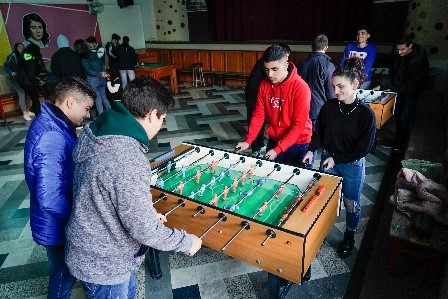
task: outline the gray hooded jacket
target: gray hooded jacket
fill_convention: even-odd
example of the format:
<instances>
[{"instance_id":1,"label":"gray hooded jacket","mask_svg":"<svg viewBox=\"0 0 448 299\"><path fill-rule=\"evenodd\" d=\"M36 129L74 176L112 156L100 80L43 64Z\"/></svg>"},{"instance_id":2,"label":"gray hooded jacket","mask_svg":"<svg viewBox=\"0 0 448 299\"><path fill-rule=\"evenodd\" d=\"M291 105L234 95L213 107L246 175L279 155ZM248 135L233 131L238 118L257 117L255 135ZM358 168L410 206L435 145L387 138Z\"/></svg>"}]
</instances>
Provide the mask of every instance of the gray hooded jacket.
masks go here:
<instances>
[{"instance_id":1,"label":"gray hooded jacket","mask_svg":"<svg viewBox=\"0 0 448 299\"><path fill-rule=\"evenodd\" d=\"M88 124L81 134L73 155L76 166L74 184L74 200L71 218L67 226L66 262L72 275L83 281L105 285L118 284L129 278L130 272L139 267L145 256L140 251L142 244L164 251L177 251L187 253L192 245L192 238L186 232L165 227L158 219L152 204L150 189L150 178L151 170L149 161L144 155L148 148L132 137L117 135L95 136Z\"/></svg>"}]
</instances>

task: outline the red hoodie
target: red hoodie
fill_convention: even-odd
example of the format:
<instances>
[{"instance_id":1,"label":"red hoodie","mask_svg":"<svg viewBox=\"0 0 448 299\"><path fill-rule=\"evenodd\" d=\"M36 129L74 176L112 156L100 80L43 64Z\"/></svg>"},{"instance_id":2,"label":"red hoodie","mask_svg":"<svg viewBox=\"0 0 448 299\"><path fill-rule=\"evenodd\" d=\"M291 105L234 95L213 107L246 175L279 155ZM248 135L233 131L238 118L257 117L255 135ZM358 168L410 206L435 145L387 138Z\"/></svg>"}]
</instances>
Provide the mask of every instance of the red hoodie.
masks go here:
<instances>
[{"instance_id":1,"label":"red hoodie","mask_svg":"<svg viewBox=\"0 0 448 299\"><path fill-rule=\"evenodd\" d=\"M298 75L297 70L294 64L289 61L289 65L292 70L286 80L279 84L272 84L268 78L264 79L259 86L257 100L246 137L246 143L251 144L255 140L263 124L266 116L269 121L269 126L266 132L272 140L277 141L277 146L274 147L274 151L278 154L285 151L294 144L306 144L310 142L312 134L312 124L309 115L311 96L311 92L309 87L305 81Z\"/></svg>"}]
</instances>

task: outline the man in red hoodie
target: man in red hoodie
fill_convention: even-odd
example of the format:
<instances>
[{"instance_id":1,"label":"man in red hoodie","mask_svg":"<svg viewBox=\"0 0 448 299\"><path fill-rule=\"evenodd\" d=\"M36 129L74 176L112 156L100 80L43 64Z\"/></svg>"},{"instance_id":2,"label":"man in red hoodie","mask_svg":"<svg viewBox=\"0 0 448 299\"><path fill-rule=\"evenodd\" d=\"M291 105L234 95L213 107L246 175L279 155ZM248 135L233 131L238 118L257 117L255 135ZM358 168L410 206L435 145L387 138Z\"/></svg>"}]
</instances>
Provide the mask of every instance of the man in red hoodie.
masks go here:
<instances>
[{"instance_id":1,"label":"man in red hoodie","mask_svg":"<svg viewBox=\"0 0 448 299\"><path fill-rule=\"evenodd\" d=\"M307 151L312 133L312 127L309 115L311 96L311 92L309 87L305 81L298 75L295 65L287 61L287 55L284 48L279 45L272 45L266 49L263 55L264 66L267 77L262 81L258 90L257 100L254 111L251 118L247 134L244 142L239 142L236 147L237 153L246 150L256 138L263 125L266 116L269 122L269 126L266 132L269 136L269 140L267 145L265 158L271 160L282 163L298 166L303 166L302 161L303 157Z\"/></svg>"}]
</instances>

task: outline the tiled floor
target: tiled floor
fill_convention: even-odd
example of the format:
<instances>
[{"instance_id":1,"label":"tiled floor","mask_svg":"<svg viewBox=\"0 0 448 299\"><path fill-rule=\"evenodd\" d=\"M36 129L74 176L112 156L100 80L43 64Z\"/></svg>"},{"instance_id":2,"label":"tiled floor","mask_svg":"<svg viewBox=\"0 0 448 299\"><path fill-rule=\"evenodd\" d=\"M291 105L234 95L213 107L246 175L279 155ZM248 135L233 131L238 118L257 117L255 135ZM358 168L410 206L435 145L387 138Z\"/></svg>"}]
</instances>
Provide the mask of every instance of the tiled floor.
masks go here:
<instances>
[{"instance_id":1,"label":"tiled floor","mask_svg":"<svg viewBox=\"0 0 448 299\"><path fill-rule=\"evenodd\" d=\"M4 125L0 129L0 298L45 298L48 275L45 251L32 241L29 225L29 196L23 173L23 148L28 124L19 117L10 118L12 130L10 133ZM209 299L214 298L267 298L267 273L256 268L240 262L205 247L196 256L191 258L178 254L161 253L163 276L161 280L151 280L147 268L143 264L137 273L139 283L138 298L193 298ZM229 150L233 149L237 141L242 140L246 130L246 112L243 90L223 87L207 87L195 89L181 85L180 93L176 97L176 106L169 111L166 124L151 144L150 158L165 152L184 141ZM286 298L342 298L355 262L357 251L348 259L342 261L336 254L335 249L343 234L345 215L343 210L312 265L312 279L301 286L293 286ZM368 155L366 166L366 179L362 199L362 221L356 237L355 247L359 248L376 196L390 152L382 147L377 147L376 153ZM84 298L81 287L76 285L71 298Z\"/></svg>"}]
</instances>

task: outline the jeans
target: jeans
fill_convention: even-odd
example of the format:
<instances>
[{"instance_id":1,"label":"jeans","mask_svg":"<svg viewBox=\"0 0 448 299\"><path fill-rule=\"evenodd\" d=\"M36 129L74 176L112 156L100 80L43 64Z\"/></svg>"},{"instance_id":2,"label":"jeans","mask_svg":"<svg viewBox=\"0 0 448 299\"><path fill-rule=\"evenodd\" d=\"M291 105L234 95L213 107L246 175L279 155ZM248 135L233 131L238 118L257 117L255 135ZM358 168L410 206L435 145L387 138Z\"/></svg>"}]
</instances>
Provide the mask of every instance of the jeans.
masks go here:
<instances>
[{"instance_id":1,"label":"jeans","mask_svg":"<svg viewBox=\"0 0 448 299\"><path fill-rule=\"evenodd\" d=\"M274 160L276 162L288 164L293 166L304 167L304 165L302 161L308 149L309 144L294 144L288 148L285 152L281 152ZM266 148L266 152L267 152L272 149L277 145L277 142L271 139L269 139Z\"/></svg>"},{"instance_id":2,"label":"jeans","mask_svg":"<svg viewBox=\"0 0 448 299\"><path fill-rule=\"evenodd\" d=\"M71 291L76 281L76 279L70 273L66 265L64 258L64 246L52 246L48 245L43 247L46 248L49 267L50 275L49 279L48 294L47 298L51 299L56 298L63 298L69 299L71 296Z\"/></svg>"},{"instance_id":3,"label":"jeans","mask_svg":"<svg viewBox=\"0 0 448 299\"><path fill-rule=\"evenodd\" d=\"M342 189L344 204L346 211L346 229L354 232L357 230L361 215L361 207L360 202L362 189L365 179L365 157L345 164L337 164L332 168L324 171L327 173L337 175L343 177ZM323 162L330 157L330 154L324 150L321 157L321 161L320 170L323 171Z\"/></svg>"},{"instance_id":4,"label":"jeans","mask_svg":"<svg viewBox=\"0 0 448 299\"><path fill-rule=\"evenodd\" d=\"M128 78L129 78L129 82L133 81L135 78L135 74L134 70L119 70L122 85L122 89L124 89L126 86L128 82Z\"/></svg>"},{"instance_id":5,"label":"jeans","mask_svg":"<svg viewBox=\"0 0 448 299\"><path fill-rule=\"evenodd\" d=\"M87 82L95 92L96 96L95 103L98 115L100 115L103 111L103 110L111 108L111 106L108 99L107 98L105 90L106 88L106 79L102 77L96 77L88 76L87 78Z\"/></svg>"},{"instance_id":6,"label":"jeans","mask_svg":"<svg viewBox=\"0 0 448 299\"><path fill-rule=\"evenodd\" d=\"M130 278L122 283L114 285L103 285L81 281L83 288L86 293L88 299L131 299L135 298L137 287L135 276L133 272L131 272Z\"/></svg>"},{"instance_id":7,"label":"jeans","mask_svg":"<svg viewBox=\"0 0 448 299\"><path fill-rule=\"evenodd\" d=\"M400 146L402 150L406 149L408 140L410 133L410 126L414 117L416 106L417 106L418 96L414 94L397 94L395 107L396 127L395 142L395 146Z\"/></svg>"}]
</instances>

